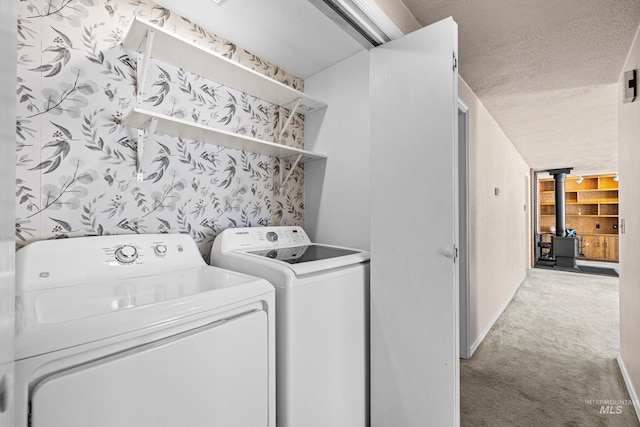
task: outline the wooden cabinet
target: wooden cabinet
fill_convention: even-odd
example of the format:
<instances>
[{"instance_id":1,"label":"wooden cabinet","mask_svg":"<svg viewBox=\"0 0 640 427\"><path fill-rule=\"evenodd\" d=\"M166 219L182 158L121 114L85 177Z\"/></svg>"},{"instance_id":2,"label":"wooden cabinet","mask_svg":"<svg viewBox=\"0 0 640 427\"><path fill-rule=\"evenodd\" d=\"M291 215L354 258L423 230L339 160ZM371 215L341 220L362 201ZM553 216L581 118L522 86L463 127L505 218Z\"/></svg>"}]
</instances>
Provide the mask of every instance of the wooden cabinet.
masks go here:
<instances>
[{"instance_id":1,"label":"wooden cabinet","mask_svg":"<svg viewBox=\"0 0 640 427\"><path fill-rule=\"evenodd\" d=\"M599 236L591 235L581 235L580 238L580 253L587 259L602 259L604 256L604 246L601 244Z\"/></svg>"},{"instance_id":2,"label":"wooden cabinet","mask_svg":"<svg viewBox=\"0 0 640 427\"><path fill-rule=\"evenodd\" d=\"M581 253L585 255L583 259L617 262L619 257L618 252L618 182L614 179L615 175L584 176L579 184L578 177L568 177L565 181L566 213L566 229L576 229L576 234L581 240ZM539 180L538 187L538 233L550 232L550 226L555 226L555 207L554 182L553 178Z\"/></svg>"},{"instance_id":3,"label":"wooden cabinet","mask_svg":"<svg viewBox=\"0 0 640 427\"><path fill-rule=\"evenodd\" d=\"M617 235L580 235L581 254L584 255L583 259L593 260L597 260L613 262L618 262L619 256L618 254L619 240Z\"/></svg>"},{"instance_id":4,"label":"wooden cabinet","mask_svg":"<svg viewBox=\"0 0 640 427\"><path fill-rule=\"evenodd\" d=\"M619 258L619 238L616 234L616 236L604 236L604 259L607 261L618 262Z\"/></svg>"}]
</instances>

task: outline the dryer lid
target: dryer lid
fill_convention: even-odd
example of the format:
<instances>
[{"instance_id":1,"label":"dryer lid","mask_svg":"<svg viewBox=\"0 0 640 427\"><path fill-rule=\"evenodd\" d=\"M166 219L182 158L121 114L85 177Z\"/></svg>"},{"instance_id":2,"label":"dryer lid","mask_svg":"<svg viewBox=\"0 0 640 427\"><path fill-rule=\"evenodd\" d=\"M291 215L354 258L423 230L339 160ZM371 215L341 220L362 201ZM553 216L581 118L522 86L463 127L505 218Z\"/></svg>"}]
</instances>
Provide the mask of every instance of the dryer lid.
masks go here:
<instances>
[{"instance_id":1,"label":"dryer lid","mask_svg":"<svg viewBox=\"0 0 640 427\"><path fill-rule=\"evenodd\" d=\"M172 321L213 310L273 291L273 287L265 280L206 265L194 241L187 235L140 235L97 236L35 242L19 250L16 256L16 351L17 359L29 357L115 336L144 328L153 328Z\"/></svg>"},{"instance_id":2,"label":"dryer lid","mask_svg":"<svg viewBox=\"0 0 640 427\"><path fill-rule=\"evenodd\" d=\"M92 342L139 330L160 328L165 324L208 312L214 314L227 306L243 301L257 298L274 291L273 286L265 280L215 267L206 266L198 268L113 281L102 281L21 293L16 296L16 356L17 360Z\"/></svg>"}]
</instances>

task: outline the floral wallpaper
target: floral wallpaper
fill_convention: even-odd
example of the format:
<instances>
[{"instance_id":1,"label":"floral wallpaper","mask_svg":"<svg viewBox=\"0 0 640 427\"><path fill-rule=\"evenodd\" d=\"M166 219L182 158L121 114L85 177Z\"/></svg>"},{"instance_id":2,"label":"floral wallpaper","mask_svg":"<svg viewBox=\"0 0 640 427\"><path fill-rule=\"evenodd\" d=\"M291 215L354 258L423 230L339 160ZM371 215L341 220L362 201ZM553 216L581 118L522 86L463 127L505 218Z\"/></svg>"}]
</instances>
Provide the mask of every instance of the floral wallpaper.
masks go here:
<instances>
[{"instance_id":1,"label":"floral wallpaper","mask_svg":"<svg viewBox=\"0 0 640 427\"><path fill-rule=\"evenodd\" d=\"M304 225L304 168L299 165L280 193L277 182L281 165L278 159L191 140L154 134L146 140L143 162L144 181L136 181L137 129L127 128L120 122L137 103L145 109L274 142L288 111L239 91L205 79L173 65L150 61L143 97L136 98L136 53L123 48L120 43L134 16L138 16L302 91L303 82L298 78L148 0L19 0L18 43L16 194L17 207L16 240L18 247L35 240L90 235L137 233L188 233L197 242L206 260L215 234L228 227L280 224ZM281 143L303 148L304 118L297 114ZM281 164L290 169L290 161Z\"/></svg>"}]
</instances>

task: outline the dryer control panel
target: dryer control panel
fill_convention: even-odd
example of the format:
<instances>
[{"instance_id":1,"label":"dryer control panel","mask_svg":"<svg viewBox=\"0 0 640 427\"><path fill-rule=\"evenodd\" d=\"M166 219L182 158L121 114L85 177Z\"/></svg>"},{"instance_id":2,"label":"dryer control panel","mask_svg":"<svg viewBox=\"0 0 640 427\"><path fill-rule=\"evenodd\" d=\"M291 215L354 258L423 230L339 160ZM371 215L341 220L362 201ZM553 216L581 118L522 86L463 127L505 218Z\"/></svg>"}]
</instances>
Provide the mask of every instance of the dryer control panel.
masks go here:
<instances>
[{"instance_id":1,"label":"dryer control panel","mask_svg":"<svg viewBox=\"0 0 640 427\"><path fill-rule=\"evenodd\" d=\"M206 266L198 247L190 236L182 234L134 234L132 235L119 235L84 237L40 241L32 243L19 250L16 255L16 271L21 277L20 285L31 290L65 286L81 282L85 283L94 280L115 280L128 277L139 277L191 268Z\"/></svg>"}]
</instances>

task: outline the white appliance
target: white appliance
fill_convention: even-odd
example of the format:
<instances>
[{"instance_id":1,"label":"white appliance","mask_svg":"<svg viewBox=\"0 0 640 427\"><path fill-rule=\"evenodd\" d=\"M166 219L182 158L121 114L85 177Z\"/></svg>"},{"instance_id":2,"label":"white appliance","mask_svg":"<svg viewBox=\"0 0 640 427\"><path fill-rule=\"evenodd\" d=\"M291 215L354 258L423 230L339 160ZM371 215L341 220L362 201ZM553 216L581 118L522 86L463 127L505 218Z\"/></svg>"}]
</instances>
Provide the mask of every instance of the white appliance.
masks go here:
<instances>
[{"instance_id":1,"label":"white appliance","mask_svg":"<svg viewBox=\"0 0 640 427\"><path fill-rule=\"evenodd\" d=\"M276 325L277 427L355 427L368 425L369 418L368 395L368 299L369 253L358 250L312 243L302 228L295 226L236 228L225 230L214 240L210 264L264 278L276 287Z\"/></svg>"},{"instance_id":2,"label":"white appliance","mask_svg":"<svg viewBox=\"0 0 640 427\"><path fill-rule=\"evenodd\" d=\"M18 251L16 262L16 427L109 427L241 426L246 427L275 426L275 405L274 288L265 280L209 266L204 261L194 241L187 235L166 234L87 237L35 242Z\"/></svg>"}]
</instances>

